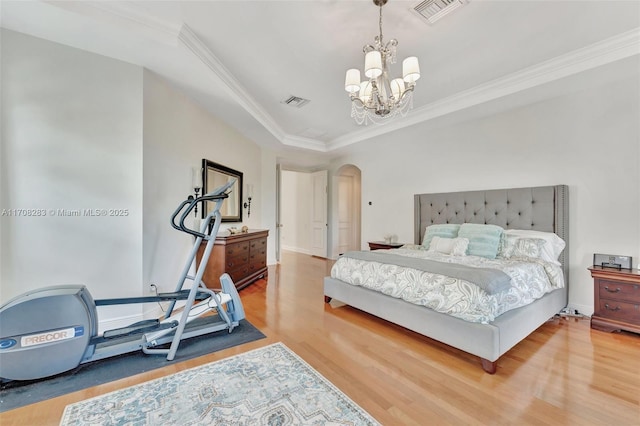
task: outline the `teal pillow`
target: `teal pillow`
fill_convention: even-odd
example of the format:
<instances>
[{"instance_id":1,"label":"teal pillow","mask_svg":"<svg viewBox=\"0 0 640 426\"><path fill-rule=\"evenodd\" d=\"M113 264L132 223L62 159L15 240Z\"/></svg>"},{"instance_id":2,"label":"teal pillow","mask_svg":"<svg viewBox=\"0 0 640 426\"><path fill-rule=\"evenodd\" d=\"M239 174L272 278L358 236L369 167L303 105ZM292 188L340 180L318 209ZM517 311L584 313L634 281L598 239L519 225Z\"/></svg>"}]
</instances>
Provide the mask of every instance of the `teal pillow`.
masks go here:
<instances>
[{"instance_id":1,"label":"teal pillow","mask_svg":"<svg viewBox=\"0 0 640 426\"><path fill-rule=\"evenodd\" d=\"M458 231L462 225L458 224L435 224L433 225L427 226L424 236L422 245L427 249L429 248L431 241L434 236L438 236L444 238L456 238L458 235Z\"/></svg>"},{"instance_id":2,"label":"teal pillow","mask_svg":"<svg viewBox=\"0 0 640 426\"><path fill-rule=\"evenodd\" d=\"M495 259L498 252L503 231L502 227L495 225L489 225L465 223L459 228L458 237L470 239L466 254L483 257L490 259Z\"/></svg>"}]
</instances>

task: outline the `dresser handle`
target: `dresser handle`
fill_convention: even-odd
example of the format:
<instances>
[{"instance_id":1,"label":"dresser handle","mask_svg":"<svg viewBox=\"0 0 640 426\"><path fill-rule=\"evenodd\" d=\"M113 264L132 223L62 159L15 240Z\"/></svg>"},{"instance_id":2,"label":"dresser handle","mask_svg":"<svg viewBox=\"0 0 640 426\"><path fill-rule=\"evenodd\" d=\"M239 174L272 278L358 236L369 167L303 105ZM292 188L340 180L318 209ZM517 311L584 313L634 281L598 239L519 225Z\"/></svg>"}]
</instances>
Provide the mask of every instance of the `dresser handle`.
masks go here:
<instances>
[{"instance_id":1,"label":"dresser handle","mask_svg":"<svg viewBox=\"0 0 640 426\"><path fill-rule=\"evenodd\" d=\"M614 290L610 290L608 286L605 286L604 288L607 292L612 293L617 293L621 291L621 287L620 289L619 287Z\"/></svg>"},{"instance_id":2,"label":"dresser handle","mask_svg":"<svg viewBox=\"0 0 640 426\"><path fill-rule=\"evenodd\" d=\"M618 311L622 309L618 306L614 309L610 308L608 304L605 304L605 309L612 311Z\"/></svg>"}]
</instances>

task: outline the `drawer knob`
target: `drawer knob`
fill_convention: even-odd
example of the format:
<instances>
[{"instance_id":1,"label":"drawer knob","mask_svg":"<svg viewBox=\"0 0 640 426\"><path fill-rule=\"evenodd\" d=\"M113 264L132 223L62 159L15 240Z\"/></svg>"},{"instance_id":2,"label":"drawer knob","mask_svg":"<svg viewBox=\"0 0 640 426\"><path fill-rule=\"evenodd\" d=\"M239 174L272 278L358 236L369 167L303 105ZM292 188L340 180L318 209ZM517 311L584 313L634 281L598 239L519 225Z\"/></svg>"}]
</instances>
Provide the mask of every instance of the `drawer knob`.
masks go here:
<instances>
[{"instance_id":1,"label":"drawer knob","mask_svg":"<svg viewBox=\"0 0 640 426\"><path fill-rule=\"evenodd\" d=\"M610 290L608 286L605 286L604 288L607 292L612 293L617 293L621 291L621 287L620 289L619 287L614 290Z\"/></svg>"},{"instance_id":2,"label":"drawer knob","mask_svg":"<svg viewBox=\"0 0 640 426\"><path fill-rule=\"evenodd\" d=\"M618 306L615 308L610 308L608 304L605 304L605 309L612 311L618 311L622 309Z\"/></svg>"}]
</instances>

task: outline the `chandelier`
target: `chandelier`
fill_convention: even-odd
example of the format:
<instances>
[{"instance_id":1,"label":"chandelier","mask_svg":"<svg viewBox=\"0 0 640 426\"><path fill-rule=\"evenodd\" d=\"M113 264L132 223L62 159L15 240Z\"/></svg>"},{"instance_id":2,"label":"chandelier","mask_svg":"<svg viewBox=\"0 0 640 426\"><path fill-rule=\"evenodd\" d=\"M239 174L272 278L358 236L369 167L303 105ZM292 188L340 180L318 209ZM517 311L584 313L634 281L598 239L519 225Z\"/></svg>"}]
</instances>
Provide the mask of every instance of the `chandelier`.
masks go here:
<instances>
[{"instance_id":1,"label":"chandelier","mask_svg":"<svg viewBox=\"0 0 640 426\"><path fill-rule=\"evenodd\" d=\"M375 37L374 45L366 45L362 48L365 55L365 64L364 73L368 80L361 81L360 70L356 69L347 69L345 81L345 89L349 94L352 104L351 116L359 125L372 123L381 124L387 120L398 115L405 116L413 105L412 98L415 85L420 76L419 64L417 57L409 57L403 60L403 78L389 79L389 65L396 63L396 48L399 42L393 38L385 44L383 40L382 25L382 8L389 0L373 0L374 5L379 6L379 35Z\"/></svg>"}]
</instances>

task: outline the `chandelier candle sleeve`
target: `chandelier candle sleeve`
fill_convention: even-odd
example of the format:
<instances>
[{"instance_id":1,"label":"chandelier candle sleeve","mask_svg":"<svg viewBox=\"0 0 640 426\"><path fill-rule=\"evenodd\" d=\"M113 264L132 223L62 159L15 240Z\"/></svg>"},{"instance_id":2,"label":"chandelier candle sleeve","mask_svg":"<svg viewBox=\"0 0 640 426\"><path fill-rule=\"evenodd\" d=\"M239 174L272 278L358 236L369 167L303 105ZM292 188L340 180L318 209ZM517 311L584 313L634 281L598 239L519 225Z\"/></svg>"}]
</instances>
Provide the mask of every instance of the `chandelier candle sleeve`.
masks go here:
<instances>
[{"instance_id":1,"label":"chandelier candle sleeve","mask_svg":"<svg viewBox=\"0 0 640 426\"><path fill-rule=\"evenodd\" d=\"M418 58L414 56L406 58L402 64L402 78L390 79L390 65L396 63L396 48L398 44L397 40L392 39L385 43L382 31L382 8L388 0L373 0L374 4L379 7L379 35L375 37L373 44L368 44L363 47L365 57L364 74L366 79L360 82L361 74L359 69L350 69L346 72L345 81L345 88L352 102L351 117L359 124L367 124L372 123L381 124L393 117L406 115L413 105L412 98L415 85L420 76L420 71Z\"/></svg>"}]
</instances>

